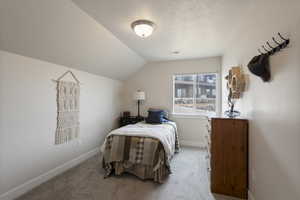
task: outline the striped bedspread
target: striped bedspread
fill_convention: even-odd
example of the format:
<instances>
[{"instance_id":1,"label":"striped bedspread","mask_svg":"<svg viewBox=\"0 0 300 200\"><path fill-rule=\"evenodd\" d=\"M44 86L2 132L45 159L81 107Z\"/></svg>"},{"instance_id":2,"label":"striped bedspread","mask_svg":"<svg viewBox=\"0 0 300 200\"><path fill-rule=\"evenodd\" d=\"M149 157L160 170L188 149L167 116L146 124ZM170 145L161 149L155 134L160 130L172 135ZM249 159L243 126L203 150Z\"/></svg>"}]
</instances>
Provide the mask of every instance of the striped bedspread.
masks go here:
<instances>
[{"instance_id":1,"label":"striped bedspread","mask_svg":"<svg viewBox=\"0 0 300 200\"><path fill-rule=\"evenodd\" d=\"M162 183L167 176L171 173L170 166L170 161L174 154L174 153L179 151L179 145L176 124L173 122L157 125L152 125L143 123L139 123L134 125L129 125L113 131L108 135L105 141L103 156L103 166L106 172L106 176L109 176L113 171L118 175L127 172L134 174L142 179L151 179L157 182Z\"/></svg>"}]
</instances>

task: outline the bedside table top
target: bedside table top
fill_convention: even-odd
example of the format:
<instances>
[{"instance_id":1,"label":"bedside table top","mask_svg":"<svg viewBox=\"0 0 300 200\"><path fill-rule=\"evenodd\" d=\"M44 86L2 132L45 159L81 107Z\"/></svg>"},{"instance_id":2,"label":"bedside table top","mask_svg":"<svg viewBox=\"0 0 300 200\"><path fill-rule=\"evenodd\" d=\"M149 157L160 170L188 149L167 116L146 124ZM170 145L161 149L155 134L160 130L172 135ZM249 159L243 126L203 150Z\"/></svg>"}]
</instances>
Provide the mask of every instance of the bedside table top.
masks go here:
<instances>
[{"instance_id":1,"label":"bedside table top","mask_svg":"<svg viewBox=\"0 0 300 200\"><path fill-rule=\"evenodd\" d=\"M130 124L134 124L145 120L145 117L141 116L125 116L127 117L122 116L121 118L120 116L120 126L124 126Z\"/></svg>"},{"instance_id":2,"label":"bedside table top","mask_svg":"<svg viewBox=\"0 0 300 200\"><path fill-rule=\"evenodd\" d=\"M145 119L145 117L141 116L121 116L121 118L125 118L134 119Z\"/></svg>"}]
</instances>

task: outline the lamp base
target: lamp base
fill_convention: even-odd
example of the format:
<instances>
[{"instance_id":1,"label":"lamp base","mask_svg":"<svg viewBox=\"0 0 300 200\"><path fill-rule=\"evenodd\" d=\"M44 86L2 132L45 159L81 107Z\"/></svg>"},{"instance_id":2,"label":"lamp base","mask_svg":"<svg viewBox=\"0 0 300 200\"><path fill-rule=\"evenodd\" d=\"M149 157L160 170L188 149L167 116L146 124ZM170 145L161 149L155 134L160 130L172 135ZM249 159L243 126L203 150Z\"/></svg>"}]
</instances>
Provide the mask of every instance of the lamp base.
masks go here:
<instances>
[{"instance_id":1,"label":"lamp base","mask_svg":"<svg viewBox=\"0 0 300 200\"><path fill-rule=\"evenodd\" d=\"M141 100L139 100L137 101L138 105L138 113L137 117L140 117L140 106Z\"/></svg>"},{"instance_id":2,"label":"lamp base","mask_svg":"<svg viewBox=\"0 0 300 200\"><path fill-rule=\"evenodd\" d=\"M235 118L240 116L240 112L235 110L228 110L224 112L225 115L230 118Z\"/></svg>"}]
</instances>

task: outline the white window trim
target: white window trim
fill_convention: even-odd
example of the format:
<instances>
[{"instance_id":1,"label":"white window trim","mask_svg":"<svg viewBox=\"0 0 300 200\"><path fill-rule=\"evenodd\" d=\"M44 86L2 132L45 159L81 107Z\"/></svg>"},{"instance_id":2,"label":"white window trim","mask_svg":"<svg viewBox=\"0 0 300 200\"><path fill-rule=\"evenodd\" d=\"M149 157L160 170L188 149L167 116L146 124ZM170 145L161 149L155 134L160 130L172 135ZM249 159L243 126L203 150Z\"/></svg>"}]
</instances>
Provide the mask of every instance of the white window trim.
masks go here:
<instances>
[{"instance_id":1,"label":"white window trim","mask_svg":"<svg viewBox=\"0 0 300 200\"><path fill-rule=\"evenodd\" d=\"M221 79L220 81L221 75L219 71L215 72L203 72L185 73L177 73L172 75L172 111L171 115L175 118L196 118L211 117L220 115L221 109L221 100L222 96L221 91ZM174 105L175 87L175 83L174 85L176 75L193 75L195 74L216 74L217 81L216 82L216 112L207 112L203 111L202 113L178 113L174 112Z\"/></svg>"}]
</instances>

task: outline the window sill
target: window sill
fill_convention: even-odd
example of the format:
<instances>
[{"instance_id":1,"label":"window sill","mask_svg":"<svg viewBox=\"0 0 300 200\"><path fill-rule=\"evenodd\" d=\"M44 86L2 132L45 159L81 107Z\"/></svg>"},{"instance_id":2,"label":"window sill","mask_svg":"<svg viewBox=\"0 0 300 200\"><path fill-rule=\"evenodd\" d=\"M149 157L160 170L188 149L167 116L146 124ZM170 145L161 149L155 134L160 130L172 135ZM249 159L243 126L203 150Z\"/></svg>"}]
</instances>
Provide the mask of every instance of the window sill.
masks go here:
<instances>
[{"instance_id":1,"label":"window sill","mask_svg":"<svg viewBox=\"0 0 300 200\"><path fill-rule=\"evenodd\" d=\"M171 113L172 117L175 118L190 118L194 119L192 118L201 119L206 119L208 117L212 117L217 115L214 113L209 113L197 114L193 114L177 113Z\"/></svg>"}]
</instances>

